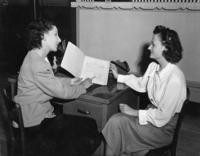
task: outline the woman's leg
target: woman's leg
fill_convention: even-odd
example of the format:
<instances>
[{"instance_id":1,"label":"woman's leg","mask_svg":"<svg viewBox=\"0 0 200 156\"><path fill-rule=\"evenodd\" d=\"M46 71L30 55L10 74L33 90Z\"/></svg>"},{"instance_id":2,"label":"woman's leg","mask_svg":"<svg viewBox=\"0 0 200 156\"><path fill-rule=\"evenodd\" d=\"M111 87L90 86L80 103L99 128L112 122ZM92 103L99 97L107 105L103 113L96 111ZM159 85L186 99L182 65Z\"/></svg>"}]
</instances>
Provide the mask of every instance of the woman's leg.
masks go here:
<instances>
[{"instance_id":1,"label":"woman's leg","mask_svg":"<svg viewBox=\"0 0 200 156\"><path fill-rule=\"evenodd\" d=\"M163 146L171 142L173 134L174 125L172 124L168 124L162 127L156 127L149 123L150 124L144 125L140 125L137 117L135 117L121 113L118 113L111 117L106 124L102 132L106 141L107 145L106 154L107 152L108 156L112 155L117 156L122 154L123 153L128 154L132 153L141 155L145 155L143 151ZM137 152L140 151L142 152Z\"/></svg>"},{"instance_id":2,"label":"woman's leg","mask_svg":"<svg viewBox=\"0 0 200 156\"><path fill-rule=\"evenodd\" d=\"M105 152L105 156L114 156L114 153L111 149L107 143L106 145L105 149L106 147Z\"/></svg>"},{"instance_id":3,"label":"woman's leg","mask_svg":"<svg viewBox=\"0 0 200 156\"><path fill-rule=\"evenodd\" d=\"M122 152L123 148L122 137L122 132L123 122L125 119L120 115L122 114L115 114L109 119L102 131L102 133L106 141L106 147L105 152L106 156L119 156Z\"/></svg>"},{"instance_id":4,"label":"woman's leg","mask_svg":"<svg viewBox=\"0 0 200 156\"><path fill-rule=\"evenodd\" d=\"M58 145L57 148L57 152L58 150L61 154L64 153L68 153L68 156L73 155L81 155L86 156L86 152L89 155L94 152L101 142L101 140L100 133L98 132L96 123L94 119L86 117L67 115L62 114L52 119L45 119L47 120L42 123L42 128L45 136L52 139L56 141Z\"/></svg>"}]
</instances>

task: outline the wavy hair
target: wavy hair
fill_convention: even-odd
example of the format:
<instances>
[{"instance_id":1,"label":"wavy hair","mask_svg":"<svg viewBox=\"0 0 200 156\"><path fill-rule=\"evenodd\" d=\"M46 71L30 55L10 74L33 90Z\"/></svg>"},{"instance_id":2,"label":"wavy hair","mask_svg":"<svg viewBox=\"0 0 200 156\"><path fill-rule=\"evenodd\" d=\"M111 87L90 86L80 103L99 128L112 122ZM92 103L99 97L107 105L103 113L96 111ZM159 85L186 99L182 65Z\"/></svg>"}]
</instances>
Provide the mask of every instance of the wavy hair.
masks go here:
<instances>
[{"instance_id":1,"label":"wavy hair","mask_svg":"<svg viewBox=\"0 0 200 156\"><path fill-rule=\"evenodd\" d=\"M51 30L53 28L54 24L49 21L45 20L36 20L32 22L27 26L26 31L26 43L27 49L28 51L35 48L41 48L42 41L44 37L44 34Z\"/></svg>"},{"instance_id":2,"label":"wavy hair","mask_svg":"<svg viewBox=\"0 0 200 156\"><path fill-rule=\"evenodd\" d=\"M168 62L174 63L178 63L182 58L182 53L183 49L178 35L176 31L170 29L160 25L156 26L153 32L153 34L159 34L162 43L165 47L167 49L163 51L163 55Z\"/></svg>"}]
</instances>

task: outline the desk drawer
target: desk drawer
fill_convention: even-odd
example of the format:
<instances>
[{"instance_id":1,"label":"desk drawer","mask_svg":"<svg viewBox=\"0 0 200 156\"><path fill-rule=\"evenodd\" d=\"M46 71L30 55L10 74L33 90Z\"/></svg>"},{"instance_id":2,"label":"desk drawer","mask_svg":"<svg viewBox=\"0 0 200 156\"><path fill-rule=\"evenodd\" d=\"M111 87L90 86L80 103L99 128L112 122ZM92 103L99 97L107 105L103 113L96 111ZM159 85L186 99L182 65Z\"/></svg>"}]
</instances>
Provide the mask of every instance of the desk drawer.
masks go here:
<instances>
[{"instance_id":1,"label":"desk drawer","mask_svg":"<svg viewBox=\"0 0 200 156\"><path fill-rule=\"evenodd\" d=\"M102 129L103 124L102 126L103 110L103 105L100 105L86 102L82 101L76 101L78 100L64 104L63 111L66 114L70 114L84 116L90 117L96 120L97 125L99 129Z\"/></svg>"},{"instance_id":2,"label":"desk drawer","mask_svg":"<svg viewBox=\"0 0 200 156\"><path fill-rule=\"evenodd\" d=\"M77 115L86 116L90 117L96 120L97 125L100 130L102 127L102 123L103 111L103 107L102 105L92 104L94 103L89 103L81 101L80 103L80 100L77 104L76 110L75 111Z\"/></svg>"}]
</instances>

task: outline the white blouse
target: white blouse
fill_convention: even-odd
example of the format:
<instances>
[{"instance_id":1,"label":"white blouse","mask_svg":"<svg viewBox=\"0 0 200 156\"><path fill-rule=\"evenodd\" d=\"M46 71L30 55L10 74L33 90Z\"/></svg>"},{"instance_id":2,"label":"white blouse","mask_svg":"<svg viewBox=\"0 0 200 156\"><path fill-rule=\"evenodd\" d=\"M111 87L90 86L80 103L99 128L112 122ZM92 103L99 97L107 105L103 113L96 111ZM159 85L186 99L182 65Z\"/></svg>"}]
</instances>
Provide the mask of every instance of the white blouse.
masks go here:
<instances>
[{"instance_id":1,"label":"white blouse","mask_svg":"<svg viewBox=\"0 0 200 156\"><path fill-rule=\"evenodd\" d=\"M176 65L169 63L168 64L165 68L160 71L159 72L160 66L160 65L154 62L152 62L148 67L145 73L142 77L137 77L134 75L118 75L118 82L124 83L127 85L131 88L139 92L147 92L149 98L151 102L155 107L153 108L149 108L146 110L139 110L139 122L141 125L145 125L149 122L158 127L161 127L168 123L170 119L175 115L173 114L180 112L181 109L184 102L186 98L186 83L184 75L182 71Z\"/></svg>"}]
</instances>

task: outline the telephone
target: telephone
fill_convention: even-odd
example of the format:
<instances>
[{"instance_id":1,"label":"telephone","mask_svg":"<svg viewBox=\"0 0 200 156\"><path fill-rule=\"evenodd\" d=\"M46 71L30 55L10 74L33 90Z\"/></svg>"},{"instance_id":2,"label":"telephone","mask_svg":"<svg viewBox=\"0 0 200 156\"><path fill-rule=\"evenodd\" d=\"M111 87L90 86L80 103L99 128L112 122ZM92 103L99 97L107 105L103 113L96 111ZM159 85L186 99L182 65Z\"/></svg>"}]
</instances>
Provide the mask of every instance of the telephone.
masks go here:
<instances>
[{"instance_id":1,"label":"telephone","mask_svg":"<svg viewBox=\"0 0 200 156\"><path fill-rule=\"evenodd\" d=\"M115 66L116 64L117 69L119 74L127 74L130 70L129 66L127 62L128 61L123 61L118 60L114 61L111 61L111 64L112 62Z\"/></svg>"}]
</instances>

